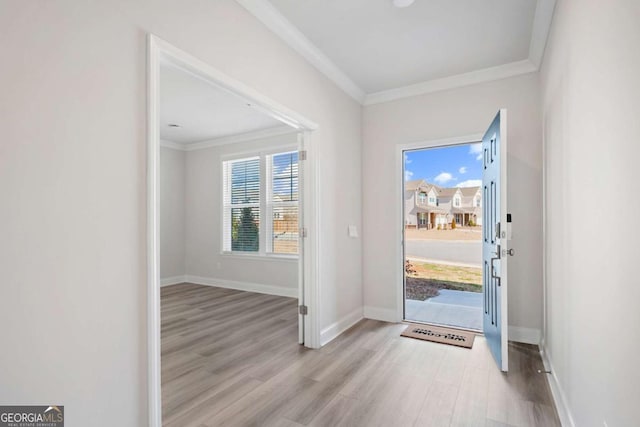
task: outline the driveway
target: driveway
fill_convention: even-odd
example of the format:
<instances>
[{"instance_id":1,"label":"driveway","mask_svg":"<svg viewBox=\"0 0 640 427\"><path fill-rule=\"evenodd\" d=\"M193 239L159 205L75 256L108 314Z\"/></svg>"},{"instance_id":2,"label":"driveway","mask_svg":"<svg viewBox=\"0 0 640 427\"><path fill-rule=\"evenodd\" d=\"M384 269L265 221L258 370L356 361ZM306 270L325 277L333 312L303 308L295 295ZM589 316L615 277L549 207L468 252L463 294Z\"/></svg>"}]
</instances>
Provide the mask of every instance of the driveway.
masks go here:
<instances>
[{"instance_id":1,"label":"driveway","mask_svg":"<svg viewBox=\"0 0 640 427\"><path fill-rule=\"evenodd\" d=\"M434 240L406 240L405 245L405 256L440 261L477 265L479 268L482 264L482 241L456 241Z\"/></svg>"}]
</instances>

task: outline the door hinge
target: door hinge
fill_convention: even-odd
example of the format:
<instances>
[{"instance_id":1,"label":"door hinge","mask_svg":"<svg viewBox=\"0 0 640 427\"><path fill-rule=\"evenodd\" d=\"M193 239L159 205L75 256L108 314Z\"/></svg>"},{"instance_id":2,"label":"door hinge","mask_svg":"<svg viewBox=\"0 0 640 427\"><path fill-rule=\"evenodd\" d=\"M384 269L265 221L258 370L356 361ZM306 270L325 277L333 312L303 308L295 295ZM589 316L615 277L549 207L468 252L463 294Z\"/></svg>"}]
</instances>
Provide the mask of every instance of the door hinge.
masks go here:
<instances>
[{"instance_id":1,"label":"door hinge","mask_svg":"<svg viewBox=\"0 0 640 427\"><path fill-rule=\"evenodd\" d=\"M307 229L305 228L301 228L300 231L300 235L302 238L306 238L307 236Z\"/></svg>"},{"instance_id":2,"label":"door hinge","mask_svg":"<svg viewBox=\"0 0 640 427\"><path fill-rule=\"evenodd\" d=\"M299 160L302 161L307 160L307 150L302 150L298 152Z\"/></svg>"},{"instance_id":3,"label":"door hinge","mask_svg":"<svg viewBox=\"0 0 640 427\"><path fill-rule=\"evenodd\" d=\"M302 315L307 315L308 313L308 307L305 305L300 305L299 308L299 314Z\"/></svg>"}]
</instances>

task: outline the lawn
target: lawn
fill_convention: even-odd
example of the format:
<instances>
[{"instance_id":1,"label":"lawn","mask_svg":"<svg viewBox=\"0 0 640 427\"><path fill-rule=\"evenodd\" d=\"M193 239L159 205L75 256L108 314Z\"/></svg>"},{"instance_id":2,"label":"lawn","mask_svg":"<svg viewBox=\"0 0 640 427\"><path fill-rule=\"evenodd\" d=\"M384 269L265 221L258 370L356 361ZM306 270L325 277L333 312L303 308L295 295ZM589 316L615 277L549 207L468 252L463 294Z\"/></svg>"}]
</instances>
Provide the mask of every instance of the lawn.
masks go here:
<instances>
[{"instance_id":1,"label":"lawn","mask_svg":"<svg viewBox=\"0 0 640 427\"><path fill-rule=\"evenodd\" d=\"M406 275L406 298L409 299L423 301L432 297L439 295L439 290L443 289L464 291L471 292L482 292L482 271L480 268L462 267L439 264L425 263L417 263L411 262L411 272Z\"/></svg>"}]
</instances>

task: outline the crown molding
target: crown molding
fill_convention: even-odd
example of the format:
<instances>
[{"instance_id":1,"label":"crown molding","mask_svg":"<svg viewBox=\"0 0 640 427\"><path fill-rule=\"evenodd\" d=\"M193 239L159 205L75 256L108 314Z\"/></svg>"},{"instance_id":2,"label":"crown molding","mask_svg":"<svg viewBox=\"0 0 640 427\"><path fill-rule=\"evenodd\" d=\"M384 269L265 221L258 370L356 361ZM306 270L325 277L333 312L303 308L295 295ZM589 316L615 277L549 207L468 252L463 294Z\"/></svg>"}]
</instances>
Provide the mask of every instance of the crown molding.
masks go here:
<instances>
[{"instance_id":1,"label":"crown molding","mask_svg":"<svg viewBox=\"0 0 640 427\"><path fill-rule=\"evenodd\" d=\"M532 28L532 32L529 50L529 60L539 69L541 65L551 25L556 3L556 0L538 0L537 3Z\"/></svg>"},{"instance_id":2,"label":"crown molding","mask_svg":"<svg viewBox=\"0 0 640 427\"><path fill-rule=\"evenodd\" d=\"M300 131L287 125L276 127L240 134L217 138L200 142L186 144L185 151L192 151L230 144L245 142L300 132Z\"/></svg>"},{"instance_id":3,"label":"crown molding","mask_svg":"<svg viewBox=\"0 0 640 427\"><path fill-rule=\"evenodd\" d=\"M394 89L373 93L366 96L363 105L370 105L387 102L409 97L481 83L497 80L537 71L537 68L529 59L461 74L427 81Z\"/></svg>"},{"instance_id":4,"label":"crown molding","mask_svg":"<svg viewBox=\"0 0 640 427\"><path fill-rule=\"evenodd\" d=\"M362 104L366 93L361 88L302 33L273 6L269 1L261 0L235 0L241 5L303 57L341 89L358 102Z\"/></svg>"},{"instance_id":5,"label":"crown molding","mask_svg":"<svg viewBox=\"0 0 640 427\"><path fill-rule=\"evenodd\" d=\"M523 60L452 76L429 80L393 89L367 94L318 48L289 21L267 0L235 0L327 77L350 96L363 105L371 105L434 92L444 90L497 80L538 71L542 61L555 7L556 0L537 0L533 23L528 58Z\"/></svg>"},{"instance_id":6,"label":"crown molding","mask_svg":"<svg viewBox=\"0 0 640 427\"><path fill-rule=\"evenodd\" d=\"M448 77L426 81L415 84L365 95L364 105L371 105L424 94L507 78L534 72L539 70L544 54L555 8L556 0L538 0L534 16L528 59Z\"/></svg>"},{"instance_id":7,"label":"crown molding","mask_svg":"<svg viewBox=\"0 0 640 427\"><path fill-rule=\"evenodd\" d=\"M279 126L271 128L239 134L211 139L199 142L185 143L178 143L166 140L161 140L159 144L163 147L183 151L193 151L231 144L251 141L290 134L299 132L300 131L289 126Z\"/></svg>"},{"instance_id":8,"label":"crown molding","mask_svg":"<svg viewBox=\"0 0 640 427\"><path fill-rule=\"evenodd\" d=\"M168 140L161 139L160 142L160 146L164 148L167 148L180 151L184 151L184 144L178 143Z\"/></svg>"}]
</instances>

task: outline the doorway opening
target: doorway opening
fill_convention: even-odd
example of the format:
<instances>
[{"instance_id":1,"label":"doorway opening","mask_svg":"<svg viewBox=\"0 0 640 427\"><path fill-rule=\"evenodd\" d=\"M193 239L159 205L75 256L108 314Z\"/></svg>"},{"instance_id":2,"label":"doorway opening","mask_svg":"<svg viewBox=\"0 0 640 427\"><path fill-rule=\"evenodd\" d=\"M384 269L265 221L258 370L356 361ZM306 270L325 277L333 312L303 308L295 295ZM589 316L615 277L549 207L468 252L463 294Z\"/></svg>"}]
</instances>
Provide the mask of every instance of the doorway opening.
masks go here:
<instances>
[{"instance_id":1,"label":"doorway opening","mask_svg":"<svg viewBox=\"0 0 640 427\"><path fill-rule=\"evenodd\" d=\"M433 324L475 331L483 330L483 269L482 238L483 234L482 185L483 163L482 144L479 140L468 143L426 148L414 148L403 151L404 287L403 300L405 321Z\"/></svg>"},{"instance_id":2,"label":"doorway opening","mask_svg":"<svg viewBox=\"0 0 640 427\"><path fill-rule=\"evenodd\" d=\"M203 289L212 299L221 298L244 303L244 308L230 307L212 315L223 317L235 311L250 317L260 310L273 321L275 309L286 310L273 322L290 325L285 341L297 348L298 344L313 348L319 348L318 285L318 160L316 144L312 143L316 124L155 36L149 35L148 44L147 192L147 235L148 355L149 425L162 426L164 403L162 397L165 381L194 367L184 363L194 358L206 364L201 354L184 357L177 353L168 372L164 356L170 351L160 337L170 330L178 333L178 341L185 339L184 328L196 323L179 318L169 327L165 327L160 296L196 298ZM180 221L172 221L187 214L175 214L181 204L207 223L201 230L192 230L193 241L204 246L195 251L204 256L195 262L184 249L186 262L170 239L162 239L170 236L171 229L180 235ZM219 362L215 339L207 330L191 331L202 345L203 337L208 337L210 346L199 350ZM194 320L206 320L212 317L211 308L221 304L210 301L201 308L186 307ZM268 260L288 264L285 289L282 269L255 267ZM161 286L177 281L193 283L182 287L179 292L161 292ZM240 282L224 275L230 269L247 277ZM206 133L226 129L226 134L212 135ZM185 396L178 396L169 406L173 407ZM268 283L261 279L281 274ZM209 124L227 117L223 121L208 129ZM237 120L239 115L249 115L249 120ZM186 308L181 300L174 310ZM194 194L202 195L204 200L194 200ZM242 362L246 359L234 357L230 360ZM182 187L185 196L176 198ZM202 176L194 176L195 170L201 170ZM209 209L203 216L197 209ZM181 350L191 348L185 345L177 345ZM182 184L173 178L183 176ZM273 310L265 307L265 303L271 303ZM195 268L205 273L191 273ZM198 223L189 218L190 226ZM170 90L182 88L172 95ZM161 170L161 165L173 165ZM174 262L170 265L165 254ZM167 96L174 99L167 104Z\"/></svg>"}]
</instances>

